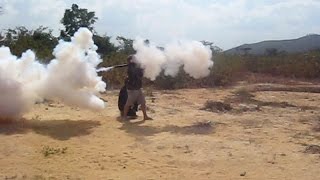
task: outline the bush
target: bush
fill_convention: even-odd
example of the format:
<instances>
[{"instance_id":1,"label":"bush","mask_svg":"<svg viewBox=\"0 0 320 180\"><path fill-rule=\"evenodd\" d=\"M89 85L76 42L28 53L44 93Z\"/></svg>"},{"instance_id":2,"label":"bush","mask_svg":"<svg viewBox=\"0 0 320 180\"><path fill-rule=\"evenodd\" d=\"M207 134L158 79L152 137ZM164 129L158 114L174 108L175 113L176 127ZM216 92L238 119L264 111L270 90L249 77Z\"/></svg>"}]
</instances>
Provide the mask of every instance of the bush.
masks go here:
<instances>
[{"instance_id":1,"label":"bush","mask_svg":"<svg viewBox=\"0 0 320 180\"><path fill-rule=\"evenodd\" d=\"M313 52L294 54L286 54L275 56L249 56L245 59L246 63L246 66L250 72L268 74L287 77L296 78L303 78L312 79L320 77L320 51L313 51Z\"/></svg>"}]
</instances>

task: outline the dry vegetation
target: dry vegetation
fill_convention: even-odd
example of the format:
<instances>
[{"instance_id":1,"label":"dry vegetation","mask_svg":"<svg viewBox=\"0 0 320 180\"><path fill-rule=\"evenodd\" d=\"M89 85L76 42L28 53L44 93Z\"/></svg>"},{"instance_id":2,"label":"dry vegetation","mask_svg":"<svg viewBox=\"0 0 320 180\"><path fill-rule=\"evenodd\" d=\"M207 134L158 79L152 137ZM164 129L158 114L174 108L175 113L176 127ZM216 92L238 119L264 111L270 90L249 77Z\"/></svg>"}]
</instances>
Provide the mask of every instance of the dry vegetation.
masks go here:
<instances>
[{"instance_id":1,"label":"dry vegetation","mask_svg":"<svg viewBox=\"0 0 320 180\"><path fill-rule=\"evenodd\" d=\"M208 77L196 80L191 78L181 70L176 77L168 77L161 74L153 83L145 79L145 84L159 89L173 89L188 88L213 87L231 85L239 81L244 80L251 83L279 83L287 85L290 84L296 85L297 81L308 82L314 82L318 81L320 74L320 51L312 51L312 52L296 54L280 54L272 56L254 56L248 55L244 56L236 55L227 55L222 53L214 55L214 65ZM105 73L103 75L111 87L118 87L122 85L126 75L125 69L123 70L114 70L113 72ZM116 53L107 58L102 65L107 66L113 64L120 64L125 62L126 55ZM301 93L307 90L311 92L320 92L318 87L314 89L311 87L295 87L300 89Z\"/></svg>"}]
</instances>

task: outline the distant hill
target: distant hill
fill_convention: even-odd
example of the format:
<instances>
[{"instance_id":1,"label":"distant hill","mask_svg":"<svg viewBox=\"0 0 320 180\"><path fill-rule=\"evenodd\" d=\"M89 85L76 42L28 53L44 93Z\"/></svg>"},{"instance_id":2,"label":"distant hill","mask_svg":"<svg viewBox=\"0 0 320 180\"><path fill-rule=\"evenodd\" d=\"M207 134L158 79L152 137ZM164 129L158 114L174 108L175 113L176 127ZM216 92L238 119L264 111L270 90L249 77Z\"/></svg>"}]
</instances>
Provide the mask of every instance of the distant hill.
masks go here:
<instances>
[{"instance_id":1,"label":"distant hill","mask_svg":"<svg viewBox=\"0 0 320 180\"><path fill-rule=\"evenodd\" d=\"M227 54L243 54L248 53L246 54L260 55L273 53L277 52L296 53L302 52L306 52L311 50L320 49L320 35L312 34L313 35L308 35L297 39L287 40L277 40L265 41L257 43L250 44L246 44L224 51Z\"/></svg>"}]
</instances>

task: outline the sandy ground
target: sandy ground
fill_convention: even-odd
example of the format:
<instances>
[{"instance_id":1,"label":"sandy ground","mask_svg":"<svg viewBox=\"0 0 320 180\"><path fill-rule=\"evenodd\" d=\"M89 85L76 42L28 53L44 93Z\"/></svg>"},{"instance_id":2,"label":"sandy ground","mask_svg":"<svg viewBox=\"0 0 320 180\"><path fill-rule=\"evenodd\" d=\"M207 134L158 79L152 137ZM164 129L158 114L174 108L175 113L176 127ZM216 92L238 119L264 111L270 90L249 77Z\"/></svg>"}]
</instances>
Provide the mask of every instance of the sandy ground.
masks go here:
<instances>
[{"instance_id":1,"label":"sandy ground","mask_svg":"<svg viewBox=\"0 0 320 180\"><path fill-rule=\"evenodd\" d=\"M118 91L109 91L102 97L107 101L108 107L103 112L92 112L69 107L57 102L37 104L32 111L24 116L24 120L14 123L0 125L0 179L140 179L291 179L300 179L315 180L320 179L320 152L308 152L309 145L320 145L320 93L289 92L281 91L254 92L254 99L260 102L269 102L261 106L244 102L234 101L234 92L241 87L222 89L188 89L172 91L153 91L148 93L147 102L149 106L149 113L155 120L143 122L140 111L138 119L127 122L120 121L117 106L117 99ZM227 100L235 110L224 112L213 112L200 110L208 100L217 101Z\"/></svg>"}]
</instances>

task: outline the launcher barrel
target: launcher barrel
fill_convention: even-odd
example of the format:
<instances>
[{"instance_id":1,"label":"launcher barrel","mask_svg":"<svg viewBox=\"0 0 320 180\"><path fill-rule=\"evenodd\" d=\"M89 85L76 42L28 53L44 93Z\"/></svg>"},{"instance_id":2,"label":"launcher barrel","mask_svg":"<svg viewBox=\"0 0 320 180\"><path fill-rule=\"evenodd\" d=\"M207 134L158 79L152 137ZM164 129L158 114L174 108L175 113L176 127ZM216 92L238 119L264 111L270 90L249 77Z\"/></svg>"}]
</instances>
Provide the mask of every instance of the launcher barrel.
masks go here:
<instances>
[{"instance_id":1,"label":"launcher barrel","mask_svg":"<svg viewBox=\"0 0 320 180\"><path fill-rule=\"evenodd\" d=\"M111 67L116 68L126 67L129 65L127 64L120 64L122 65L117 65Z\"/></svg>"}]
</instances>

